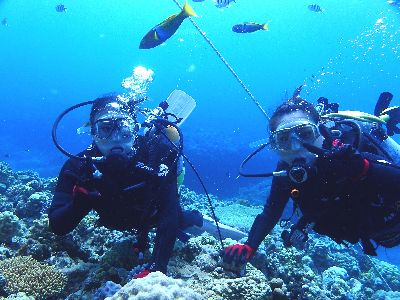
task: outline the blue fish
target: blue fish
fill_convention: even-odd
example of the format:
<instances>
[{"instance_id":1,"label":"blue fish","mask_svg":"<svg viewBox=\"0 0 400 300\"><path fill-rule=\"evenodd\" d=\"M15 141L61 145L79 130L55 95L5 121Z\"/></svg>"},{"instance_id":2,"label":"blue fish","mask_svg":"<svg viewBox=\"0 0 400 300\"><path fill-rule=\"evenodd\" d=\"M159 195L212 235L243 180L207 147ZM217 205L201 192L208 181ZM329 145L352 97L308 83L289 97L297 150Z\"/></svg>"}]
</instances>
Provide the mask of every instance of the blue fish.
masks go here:
<instances>
[{"instance_id":1,"label":"blue fish","mask_svg":"<svg viewBox=\"0 0 400 300\"><path fill-rule=\"evenodd\" d=\"M58 12L66 12L67 9L64 4L59 4L55 6L55 10Z\"/></svg>"},{"instance_id":2,"label":"blue fish","mask_svg":"<svg viewBox=\"0 0 400 300\"><path fill-rule=\"evenodd\" d=\"M8 21L7 18L3 18L1 21L1 25L6 26L8 25Z\"/></svg>"},{"instance_id":3,"label":"blue fish","mask_svg":"<svg viewBox=\"0 0 400 300\"><path fill-rule=\"evenodd\" d=\"M203 2L205 0L191 0L194 2Z\"/></svg>"},{"instance_id":4,"label":"blue fish","mask_svg":"<svg viewBox=\"0 0 400 300\"><path fill-rule=\"evenodd\" d=\"M214 0L215 6L217 6L219 8L223 8L228 6L233 2L237 2L234 0Z\"/></svg>"},{"instance_id":5,"label":"blue fish","mask_svg":"<svg viewBox=\"0 0 400 300\"><path fill-rule=\"evenodd\" d=\"M173 15L169 17L151 29L142 39L139 46L140 49L148 49L153 48L163 43L173 35L185 19L190 16L197 16L197 15L191 6L186 2L181 12Z\"/></svg>"},{"instance_id":6,"label":"blue fish","mask_svg":"<svg viewBox=\"0 0 400 300\"><path fill-rule=\"evenodd\" d=\"M237 24L232 27L232 31L238 33L249 33L254 32L260 30L269 30L268 27L268 23L260 24L252 22L244 22L246 23Z\"/></svg>"},{"instance_id":7,"label":"blue fish","mask_svg":"<svg viewBox=\"0 0 400 300\"><path fill-rule=\"evenodd\" d=\"M319 5L317 4L310 4L312 5L308 5L308 9L315 12L321 12L323 11Z\"/></svg>"}]
</instances>

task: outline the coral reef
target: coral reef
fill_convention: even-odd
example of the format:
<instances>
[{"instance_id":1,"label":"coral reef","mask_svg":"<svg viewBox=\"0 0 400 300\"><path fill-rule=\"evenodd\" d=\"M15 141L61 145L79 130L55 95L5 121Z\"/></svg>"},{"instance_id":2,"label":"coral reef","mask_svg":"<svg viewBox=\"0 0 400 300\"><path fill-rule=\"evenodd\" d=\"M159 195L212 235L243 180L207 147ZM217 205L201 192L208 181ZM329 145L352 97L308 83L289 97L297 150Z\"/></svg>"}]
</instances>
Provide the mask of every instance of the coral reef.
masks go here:
<instances>
[{"instance_id":1,"label":"coral reef","mask_svg":"<svg viewBox=\"0 0 400 300\"><path fill-rule=\"evenodd\" d=\"M62 273L58 271L53 267L39 262L28 256L22 256L6 259L0 262L0 271L3 275L6 281L4 288L4 291L8 294L23 292L38 299L46 299L51 296L60 294L63 290L66 282L66 276Z\"/></svg>"},{"instance_id":2,"label":"coral reef","mask_svg":"<svg viewBox=\"0 0 400 300\"><path fill-rule=\"evenodd\" d=\"M338 244L326 237L311 233L304 249L286 248L283 244L280 236L283 229L278 225L262 244L249 264L245 276L239 277L234 273L224 270L220 257L221 246L219 241L206 234L192 238L186 243L177 242L168 267L168 277L158 273L152 273L144 279L131 280L133 275L141 271L149 261L154 239L154 232L150 233L150 251L146 251L144 257L139 257L132 249L136 238L134 231L120 232L96 226L97 214L91 213L85 217L73 232L62 237L50 233L46 211L54 191L56 179L42 179L35 172L27 171L13 172L7 164L0 163L0 276L0 299L52 299L84 300L99 299L131 296L134 300L139 295L145 297L164 297L169 300L182 295L192 295L192 299L228 300L243 299L395 299L400 297L400 272L397 267L365 255L356 247L347 247ZM255 216L261 209L244 194L227 201L211 196L217 215L222 222L245 231L249 230ZM208 199L204 195L198 194L182 186L180 190L182 206L186 209L196 209L209 215ZM265 186L263 182L253 193L261 198ZM230 239L224 239L224 247L237 242ZM120 292L110 296L122 286ZM35 282L40 275L40 284ZM249 189L245 194L252 195Z\"/></svg>"},{"instance_id":3,"label":"coral reef","mask_svg":"<svg viewBox=\"0 0 400 300\"><path fill-rule=\"evenodd\" d=\"M221 264L219 252L220 248L219 242L214 238L206 234L202 234L204 235L192 238L185 244L179 244L175 249L174 257L171 261L169 271L171 276L184 279L189 287L205 297L205 299L217 300L228 299L243 299L248 300L263 299L269 295L271 297L271 288L269 287L267 279L263 273L249 264L245 276L239 277L235 274L229 272L225 272ZM234 241L225 240L226 244Z\"/></svg>"},{"instance_id":4,"label":"coral reef","mask_svg":"<svg viewBox=\"0 0 400 300\"><path fill-rule=\"evenodd\" d=\"M4 211L6 212L0 212L0 241L1 241L7 244L7 243L11 243L13 237L18 236L19 232L20 234L21 226L19 222L19 218L9 211Z\"/></svg>"},{"instance_id":5,"label":"coral reef","mask_svg":"<svg viewBox=\"0 0 400 300\"><path fill-rule=\"evenodd\" d=\"M111 281L107 281L104 286L98 289L97 290L94 295L93 299L96 300L102 300L106 298L106 297L110 297L112 296L120 290L122 286Z\"/></svg>"},{"instance_id":6,"label":"coral reef","mask_svg":"<svg viewBox=\"0 0 400 300\"><path fill-rule=\"evenodd\" d=\"M144 278L137 280L132 280L118 291L114 296L106 298L108 300L138 299L146 300L159 299L199 300L203 300L204 298L186 286L182 280L174 279L167 276L160 272L153 272Z\"/></svg>"}]
</instances>

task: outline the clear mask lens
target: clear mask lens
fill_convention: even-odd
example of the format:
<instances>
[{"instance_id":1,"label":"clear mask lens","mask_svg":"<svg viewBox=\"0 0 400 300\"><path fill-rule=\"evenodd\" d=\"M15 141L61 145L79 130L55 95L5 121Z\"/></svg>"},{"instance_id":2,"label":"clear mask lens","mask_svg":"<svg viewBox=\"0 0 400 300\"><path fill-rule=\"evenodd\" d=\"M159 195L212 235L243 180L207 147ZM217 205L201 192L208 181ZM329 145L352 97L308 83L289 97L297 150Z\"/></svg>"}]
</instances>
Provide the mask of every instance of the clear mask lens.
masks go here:
<instances>
[{"instance_id":1,"label":"clear mask lens","mask_svg":"<svg viewBox=\"0 0 400 300\"><path fill-rule=\"evenodd\" d=\"M299 144L299 142L313 143L319 135L318 127L314 124L309 123L307 124L302 124L298 125L288 128L284 128L276 131L271 134L270 139L270 143L273 148L277 150L289 151L293 150L293 146Z\"/></svg>"},{"instance_id":2,"label":"clear mask lens","mask_svg":"<svg viewBox=\"0 0 400 300\"><path fill-rule=\"evenodd\" d=\"M102 139L107 139L114 135L118 135L118 137L125 140L133 138L137 133L139 129L139 124L131 118L119 118L115 119L111 118L101 119L97 121L94 125L94 134L97 138Z\"/></svg>"}]
</instances>

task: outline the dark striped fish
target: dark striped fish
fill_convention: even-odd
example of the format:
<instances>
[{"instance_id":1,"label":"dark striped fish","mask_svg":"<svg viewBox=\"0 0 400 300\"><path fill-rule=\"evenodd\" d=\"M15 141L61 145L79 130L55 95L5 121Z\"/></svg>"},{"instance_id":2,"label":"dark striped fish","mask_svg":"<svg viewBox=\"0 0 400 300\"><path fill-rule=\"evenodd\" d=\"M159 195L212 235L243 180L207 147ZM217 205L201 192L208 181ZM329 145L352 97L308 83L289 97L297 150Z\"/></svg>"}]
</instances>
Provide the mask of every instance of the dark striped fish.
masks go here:
<instances>
[{"instance_id":1,"label":"dark striped fish","mask_svg":"<svg viewBox=\"0 0 400 300\"><path fill-rule=\"evenodd\" d=\"M235 0L214 0L214 4L219 8L223 8L228 6L233 2L235 2Z\"/></svg>"},{"instance_id":2,"label":"dark striped fish","mask_svg":"<svg viewBox=\"0 0 400 300\"><path fill-rule=\"evenodd\" d=\"M61 13L62 12L66 12L67 9L64 4L59 4L55 6L55 9L56 11Z\"/></svg>"},{"instance_id":3,"label":"dark striped fish","mask_svg":"<svg viewBox=\"0 0 400 300\"><path fill-rule=\"evenodd\" d=\"M312 4L308 6L308 9L314 12L321 12L323 11L319 5L317 4Z\"/></svg>"},{"instance_id":4,"label":"dark striped fish","mask_svg":"<svg viewBox=\"0 0 400 300\"><path fill-rule=\"evenodd\" d=\"M243 23L234 25L232 28L232 31L238 33L249 33L254 32L260 30L268 30L268 24L266 23L262 24L251 22L245 22Z\"/></svg>"}]
</instances>

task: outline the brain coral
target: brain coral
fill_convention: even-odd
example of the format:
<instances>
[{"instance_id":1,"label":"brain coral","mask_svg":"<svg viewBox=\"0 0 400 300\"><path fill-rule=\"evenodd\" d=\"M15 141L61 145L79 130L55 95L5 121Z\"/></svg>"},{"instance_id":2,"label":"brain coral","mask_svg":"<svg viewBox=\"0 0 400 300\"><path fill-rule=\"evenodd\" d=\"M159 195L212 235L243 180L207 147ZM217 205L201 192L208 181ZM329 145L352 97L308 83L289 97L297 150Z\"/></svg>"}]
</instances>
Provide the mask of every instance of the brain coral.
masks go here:
<instances>
[{"instance_id":1,"label":"brain coral","mask_svg":"<svg viewBox=\"0 0 400 300\"><path fill-rule=\"evenodd\" d=\"M28 296L32 296L36 299L47 299L48 297L56 295L62 292L66 283L66 276L53 267L39 262L29 256L20 256L0 261L0 271L5 277L7 282L4 288L5 292L9 294L20 292L25 292Z\"/></svg>"},{"instance_id":2,"label":"brain coral","mask_svg":"<svg viewBox=\"0 0 400 300\"><path fill-rule=\"evenodd\" d=\"M160 299L199 300L203 300L203 297L192 290L186 287L182 280L174 279L168 277L160 272L154 272L141 279L132 280L127 284L113 296L105 298L108 300L123 300L138 299L143 300Z\"/></svg>"}]
</instances>

